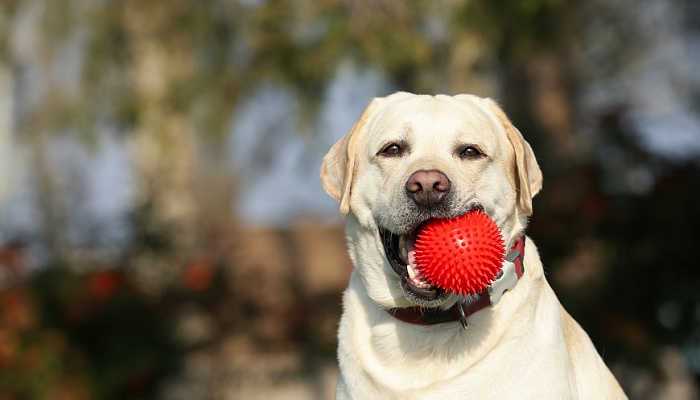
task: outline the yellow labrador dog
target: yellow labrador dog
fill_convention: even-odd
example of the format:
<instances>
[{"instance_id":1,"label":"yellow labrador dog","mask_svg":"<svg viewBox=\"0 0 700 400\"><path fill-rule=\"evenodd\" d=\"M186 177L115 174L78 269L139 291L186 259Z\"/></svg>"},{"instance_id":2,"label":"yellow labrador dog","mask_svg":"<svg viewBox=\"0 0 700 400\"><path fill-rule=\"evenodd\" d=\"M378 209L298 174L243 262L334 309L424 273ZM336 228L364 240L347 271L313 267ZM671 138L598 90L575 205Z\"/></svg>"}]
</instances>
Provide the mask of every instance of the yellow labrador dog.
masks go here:
<instances>
[{"instance_id":1,"label":"yellow labrador dog","mask_svg":"<svg viewBox=\"0 0 700 400\"><path fill-rule=\"evenodd\" d=\"M627 398L586 334L561 305L544 276L536 246L523 233L532 210L532 198L542 187L542 175L531 148L494 101L470 95L432 96L400 92L371 102L350 132L330 149L323 162L320 176L325 190L340 203L340 213L347 215L346 238L354 269L344 296L344 310L340 324L338 352L340 372L336 399L500 399L622 399ZM458 297L429 284L414 264L413 243L417 227L428 219L456 217L472 209L482 209L497 223L509 250L500 273L488 289L470 297Z\"/></svg>"}]
</instances>

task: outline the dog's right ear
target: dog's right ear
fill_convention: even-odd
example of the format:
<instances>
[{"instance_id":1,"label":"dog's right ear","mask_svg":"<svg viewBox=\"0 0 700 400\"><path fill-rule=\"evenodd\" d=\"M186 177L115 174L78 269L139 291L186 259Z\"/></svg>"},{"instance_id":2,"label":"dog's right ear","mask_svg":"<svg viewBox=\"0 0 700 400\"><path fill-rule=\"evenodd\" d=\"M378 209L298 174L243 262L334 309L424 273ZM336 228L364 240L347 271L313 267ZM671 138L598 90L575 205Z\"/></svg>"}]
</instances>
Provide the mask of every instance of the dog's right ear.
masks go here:
<instances>
[{"instance_id":1,"label":"dog's right ear","mask_svg":"<svg viewBox=\"0 0 700 400\"><path fill-rule=\"evenodd\" d=\"M340 203L340 212L344 215L348 214L350 210L350 199L353 181L356 170L358 151L357 147L360 140L365 134L367 124L379 105L381 98L375 98L366 108L358 120L347 134L331 147L329 151L325 156L322 163L320 176L323 188L328 194Z\"/></svg>"}]
</instances>

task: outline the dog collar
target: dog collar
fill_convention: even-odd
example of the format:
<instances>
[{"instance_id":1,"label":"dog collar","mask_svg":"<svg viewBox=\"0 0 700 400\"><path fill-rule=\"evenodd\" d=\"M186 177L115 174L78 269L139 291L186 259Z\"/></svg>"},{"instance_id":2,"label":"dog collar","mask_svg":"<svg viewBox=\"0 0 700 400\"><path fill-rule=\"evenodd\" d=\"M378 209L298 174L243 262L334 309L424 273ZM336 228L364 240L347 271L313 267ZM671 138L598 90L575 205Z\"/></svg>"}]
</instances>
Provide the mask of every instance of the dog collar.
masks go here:
<instances>
[{"instance_id":1,"label":"dog collar","mask_svg":"<svg viewBox=\"0 0 700 400\"><path fill-rule=\"evenodd\" d=\"M497 304L504 293L515 286L524 273L524 261L525 237L524 235L515 240L506 257L501 270L494 282L487 288L478 294L468 297L446 310L438 308L426 308L417 306L401 308L391 308L386 311L395 318L403 322L419 325L431 325L459 321L466 330L467 324L467 317L489 306Z\"/></svg>"}]
</instances>

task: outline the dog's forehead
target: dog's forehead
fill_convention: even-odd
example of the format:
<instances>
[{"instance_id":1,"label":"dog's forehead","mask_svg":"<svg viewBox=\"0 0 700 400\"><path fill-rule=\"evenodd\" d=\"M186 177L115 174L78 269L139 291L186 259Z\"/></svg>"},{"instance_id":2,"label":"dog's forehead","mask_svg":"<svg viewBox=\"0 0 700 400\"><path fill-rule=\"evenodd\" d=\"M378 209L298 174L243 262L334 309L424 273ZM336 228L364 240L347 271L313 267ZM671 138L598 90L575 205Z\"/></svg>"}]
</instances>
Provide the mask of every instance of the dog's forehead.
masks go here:
<instances>
[{"instance_id":1,"label":"dog's forehead","mask_svg":"<svg viewBox=\"0 0 700 400\"><path fill-rule=\"evenodd\" d=\"M454 97L442 95L433 96L423 95L416 95L394 101L389 100L381 112L376 115L369 132L371 138L376 140L388 135L400 135L410 130L421 133L429 132L431 136L435 135L476 134L487 136L493 136L498 130L493 118L488 111L478 104L478 99L458 99Z\"/></svg>"}]
</instances>

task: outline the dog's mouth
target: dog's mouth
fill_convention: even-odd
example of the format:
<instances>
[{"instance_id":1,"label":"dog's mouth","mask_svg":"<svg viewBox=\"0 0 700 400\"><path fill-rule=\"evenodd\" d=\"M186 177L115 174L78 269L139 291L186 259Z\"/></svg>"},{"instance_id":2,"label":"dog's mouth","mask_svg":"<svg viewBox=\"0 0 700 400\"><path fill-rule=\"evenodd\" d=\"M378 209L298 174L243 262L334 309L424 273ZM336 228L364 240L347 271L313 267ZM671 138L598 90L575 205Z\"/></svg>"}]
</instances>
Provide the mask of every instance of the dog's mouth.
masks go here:
<instances>
[{"instance_id":1,"label":"dog's mouth","mask_svg":"<svg viewBox=\"0 0 700 400\"><path fill-rule=\"evenodd\" d=\"M404 235L395 234L387 230L380 228L379 230L387 259L395 272L401 278L401 285L408 298L419 304L439 300L447 294L443 290L430 284L421 274L415 262L415 254L414 245L418 229L416 229Z\"/></svg>"},{"instance_id":2,"label":"dog's mouth","mask_svg":"<svg viewBox=\"0 0 700 400\"><path fill-rule=\"evenodd\" d=\"M386 257L395 273L400 277L401 285L405 295L408 299L417 304L423 306L436 306L441 304L449 295L446 291L431 284L421 273L415 261L415 250L414 246L418 232L423 224L428 221L424 221L412 230L404 234L396 234L387 229L380 227L379 232L384 249ZM474 205L470 210L477 209L484 210L480 205Z\"/></svg>"}]
</instances>

